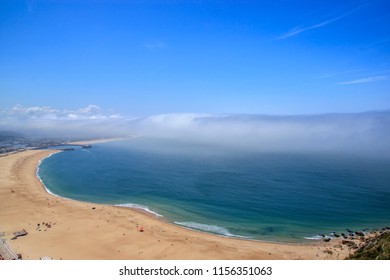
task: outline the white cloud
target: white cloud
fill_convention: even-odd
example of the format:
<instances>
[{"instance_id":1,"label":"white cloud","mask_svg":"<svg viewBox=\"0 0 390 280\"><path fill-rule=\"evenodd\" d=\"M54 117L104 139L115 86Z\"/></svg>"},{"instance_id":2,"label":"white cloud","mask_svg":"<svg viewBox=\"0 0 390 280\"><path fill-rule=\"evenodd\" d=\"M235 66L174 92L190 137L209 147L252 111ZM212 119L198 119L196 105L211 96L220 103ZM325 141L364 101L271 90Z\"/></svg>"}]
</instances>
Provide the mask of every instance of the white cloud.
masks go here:
<instances>
[{"instance_id":1,"label":"white cloud","mask_svg":"<svg viewBox=\"0 0 390 280\"><path fill-rule=\"evenodd\" d=\"M20 119L30 119L53 120L72 120L95 119L103 119L113 117L111 116L103 114L100 107L96 105L88 105L87 107L74 110L60 110L45 106L25 107L19 104L9 109L7 109L2 112L1 111L1 115ZM114 117L118 117L118 115L114 115Z\"/></svg>"},{"instance_id":2,"label":"white cloud","mask_svg":"<svg viewBox=\"0 0 390 280\"><path fill-rule=\"evenodd\" d=\"M202 114L186 113L182 113L180 114L167 114L153 115L146 118L142 121L145 125L158 126L166 128L170 127L171 128L185 128L196 124L197 121L201 119L213 116L214 115L208 114Z\"/></svg>"},{"instance_id":3,"label":"white cloud","mask_svg":"<svg viewBox=\"0 0 390 280\"><path fill-rule=\"evenodd\" d=\"M50 108L45 106L39 107L38 106L32 107L24 107L21 105L17 104L12 108L8 110L5 110L5 113L11 115L31 116L34 117L34 116L39 117L45 115L55 114L59 112L58 110Z\"/></svg>"},{"instance_id":4,"label":"white cloud","mask_svg":"<svg viewBox=\"0 0 390 280\"><path fill-rule=\"evenodd\" d=\"M277 40L281 40L286 39L290 37L295 36L303 32L323 27L329 24L337 21L341 19L350 15L358 9L360 8L360 6L344 14L334 18L315 24L308 26L303 26L305 27L298 26L292 29L286 33L276 38Z\"/></svg>"},{"instance_id":5,"label":"white cloud","mask_svg":"<svg viewBox=\"0 0 390 280\"><path fill-rule=\"evenodd\" d=\"M158 41L150 41L145 43L144 46L145 48L150 49L161 49L166 47L167 45L167 44L161 41L160 41L156 40Z\"/></svg>"},{"instance_id":6,"label":"white cloud","mask_svg":"<svg viewBox=\"0 0 390 280\"><path fill-rule=\"evenodd\" d=\"M57 109L45 106L25 107L21 105L17 105L12 108L0 111L0 130L12 130L26 133L26 135L39 136L75 138L94 137L125 136L129 134L128 129L125 128L124 122L129 120L118 114L105 114L99 106L95 105L89 105L84 108L74 109L75 110L65 109Z\"/></svg>"},{"instance_id":7,"label":"white cloud","mask_svg":"<svg viewBox=\"0 0 390 280\"><path fill-rule=\"evenodd\" d=\"M340 17L336 18L326 21L310 26L304 27L296 27L291 30L285 34L282 35L277 38L278 39L280 40L288 38L299 34L306 31L319 28L329 24L340 19L338 18Z\"/></svg>"},{"instance_id":8,"label":"white cloud","mask_svg":"<svg viewBox=\"0 0 390 280\"><path fill-rule=\"evenodd\" d=\"M76 111L82 114L85 114L98 113L102 110L101 109L99 106L95 105L88 105L87 107L79 109Z\"/></svg>"},{"instance_id":9,"label":"white cloud","mask_svg":"<svg viewBox=\"0 0 390 280\"><path fill-rule=\"evenodd\" d=\"M366 83L375 82L389 80L390 78L390 76L372 76L374 77L370 77L359 79L343 82L336 83L339 84L343 85L354 84Z\"/></svg>"}]
</instances>

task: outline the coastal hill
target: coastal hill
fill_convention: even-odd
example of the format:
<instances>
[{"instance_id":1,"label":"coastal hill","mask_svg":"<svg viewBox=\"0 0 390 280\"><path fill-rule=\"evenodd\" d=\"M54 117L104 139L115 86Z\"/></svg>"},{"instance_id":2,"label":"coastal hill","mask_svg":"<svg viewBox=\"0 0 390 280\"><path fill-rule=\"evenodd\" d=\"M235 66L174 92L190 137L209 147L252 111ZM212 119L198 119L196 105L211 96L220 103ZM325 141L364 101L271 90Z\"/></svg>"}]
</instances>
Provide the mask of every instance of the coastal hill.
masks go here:
<instances>
[{"instance_id":1,"label":"coastal hill","mask_svg":"<svg viewBox=\"0 0 390 280\"><path fill-rule=\"evenodd\" d=\"M390 232L385 232L381 234L367 239L363 245L353 253L349 255L346 259L351 260L390 260Z\"/></svg>"}]
</instances>

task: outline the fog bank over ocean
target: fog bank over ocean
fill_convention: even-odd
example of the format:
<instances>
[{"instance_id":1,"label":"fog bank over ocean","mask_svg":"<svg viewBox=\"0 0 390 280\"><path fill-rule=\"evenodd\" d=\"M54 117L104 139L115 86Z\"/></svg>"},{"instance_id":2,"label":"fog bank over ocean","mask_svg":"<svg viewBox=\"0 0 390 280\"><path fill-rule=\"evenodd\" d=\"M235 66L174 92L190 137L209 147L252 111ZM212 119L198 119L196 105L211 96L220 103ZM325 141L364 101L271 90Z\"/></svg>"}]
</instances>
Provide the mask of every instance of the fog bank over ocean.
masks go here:
<instances>
[{"instance_id":1,"label":"fog bank over ocean","mask_svg":"<svg viewBox=\"0 0 390 280\"><path fill-rule=\"evenodd\" d=\"M338 150L374 153L386 153L390 147L390 112L368 112L370 113L350 114L303 115L293 116L243 115L207 115L175 114L151 116L136 123L136 128L142 135L184 139L194 141L209 142L261 151L293 151Z\"/></svg>"},{"instance_id":2,"label":"fog bank over ocean","mask_svg":"<svg viewBox=\"0 0 390 280\"><path fill-rule=\"evenodd\" d=\"M18 131L29 135L53 137L84 138L130 136L142 136L164 138L203 143L208 143L237 148L252 149L258 151L334 151L356 152L373 155L390 156L390 110L355 113L337 113L313 115L277 115L221 114L180 113L155 115L143 117L132 117L116 114L107 114L98 106L92 105L76 110L61 110L48 107L25 107L18 105L0 112L0 129Z\"/></svg>"}]
</instances>

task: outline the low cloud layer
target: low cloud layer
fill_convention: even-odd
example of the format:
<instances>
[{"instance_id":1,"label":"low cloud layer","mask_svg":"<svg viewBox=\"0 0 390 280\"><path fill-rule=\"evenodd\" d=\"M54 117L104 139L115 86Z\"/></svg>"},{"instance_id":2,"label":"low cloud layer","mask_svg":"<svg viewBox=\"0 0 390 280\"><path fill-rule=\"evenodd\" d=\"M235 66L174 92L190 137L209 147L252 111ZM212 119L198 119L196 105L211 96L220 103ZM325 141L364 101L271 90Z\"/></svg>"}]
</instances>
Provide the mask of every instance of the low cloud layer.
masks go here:
<instances>
[{"instance_id":1,"label":"low cloud layer","mask_svg":"<svg viewBox=\"0 0 390 280\"><path fill-rule=\"evenodd\" d=\"M11 108L2 111L0 116L4 118L20 120L27 119L58 120L83 120L87 119L89 120L98 119L117 118L121 117L118 115L104 115L100 107L96 105L89 105L84 108L73 110L62 110L56 109L49 107L44 106L40 107L39 106L33 107L24 107L19 104Z\"/></svg>"},{"instance_id":2,"label":"low cloud layer","mask_svg":"<svg viewBox=\"0 0 390 280\"><path fill-rule=\"evenodd\" d=\"M337 151L373 153L389 153L390 147L390 112L371 112L356 114L338 114L290 116L244 115L204 115L182 114L152 116L139 121L137 129L145 135L176 138L208 143L215 143L260 151Z\"/></svg>"},{"instance_id":3,"label":"low cloud layer","mask_svg":"<svg viewBox=\"0 0 390 280\"><path fill-rule=\"evenodd\" d=\"M208 143L259 151L341 151L361 153L368 153L373 155L390 156L390 111L372 112L349 114L300 115L294 116L244 115L186 114L164 114L138 118L133 118L125 116L105 114L98 106L92 105L76 110L60 110L47 107L25 107L19 105L0 112L0 130L12 130L42 136L76 138L126 136L141 136L171 138L201 143Z\"/></svg>"},{"instance_id":4,"label":"low cloud layer","mask_svg":"<svg viewBox=\"0 0 390 280\"><path fill-rule=\"evenodd\" d=\"M88 105L87 107L74 110L62 110L44 106L29 107L25 107L21 105L17 105L11 108L0 111L0 130L10 130L23 133L27 136L37 137L54 137L77 138L102 137L121 134L119 125L123 119L120 115L104 114L100 107L96 105ZM114 130L109 130L112 125ZM126 130L123 127L122 132Z\"/></svg>"}]
</instances>

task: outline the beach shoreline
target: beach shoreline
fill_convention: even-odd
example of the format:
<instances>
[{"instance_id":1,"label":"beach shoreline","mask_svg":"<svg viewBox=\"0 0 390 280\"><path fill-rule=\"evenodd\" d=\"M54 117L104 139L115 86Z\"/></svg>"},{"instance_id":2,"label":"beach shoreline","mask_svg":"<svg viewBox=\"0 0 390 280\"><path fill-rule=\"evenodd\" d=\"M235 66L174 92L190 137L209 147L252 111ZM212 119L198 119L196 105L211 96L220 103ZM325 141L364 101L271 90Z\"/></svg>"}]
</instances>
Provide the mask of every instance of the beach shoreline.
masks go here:
<instances>
[{"instance_id":1,"label":"beach shoreline","mask_svg":"<svg viewBox=\"0 0 390 280\"><path fill-rule=\"evenodd\" d=\"M201 259L205 260L218 259L307 259L311 260L320 259L343 259L351 252L347 246L342 245L340 240L306 242L299 244L278 243L231 238L192 230L177 225L171 224L145 213L139 209L83 202L67 199L48 193L36 174L39 162L56 151L50 150L30 150L0 158L0 167L3 172L0 182L0 233L3 232L3 238L14 251L21 254L23 259L38 259L45 256L55 259L160 259ZM24 228L28 234L11 241L13 233Z\"/></svg>"}]
</instances>

